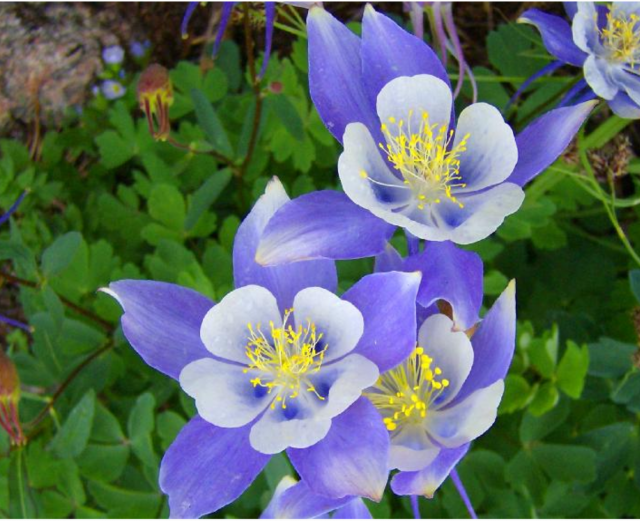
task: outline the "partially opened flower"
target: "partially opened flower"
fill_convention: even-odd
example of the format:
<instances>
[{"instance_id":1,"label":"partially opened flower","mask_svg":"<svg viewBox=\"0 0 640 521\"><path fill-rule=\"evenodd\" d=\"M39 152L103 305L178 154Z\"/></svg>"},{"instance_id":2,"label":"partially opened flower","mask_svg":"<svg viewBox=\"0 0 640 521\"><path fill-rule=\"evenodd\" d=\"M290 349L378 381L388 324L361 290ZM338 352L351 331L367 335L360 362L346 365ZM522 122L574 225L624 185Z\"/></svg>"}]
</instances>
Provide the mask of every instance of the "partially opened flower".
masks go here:
<instances>
[{"instance_id":1,"label":"partially opened flower","mask_svg":"<svg viewBox=\"0 0 640 521\"><path fill-rule=\"evenodd\" d=\"M367 6L363 19L361 40L322 8L312 7L307 18L309 41L309 76L311 96L324 124L344 146L338 169L345 194L327 191L304 195L281 208L266 228L256 258L264 265L275 265L305 258L351 259L380 254L397 226L422 239L468 244L482 239L494 232L506 216L516 211L523 200L522 186L550 165L564 150L594 106L593 102L554 110L540 117L516 137L495 108L485 103L473 104L462 111L456 124L452 108L452 95L448 77L439 59L426 43L405 31L390 19ZM378 217L379 224L373 225L371 216Z\"/></svg>"},{"instance_id":2,"label":"partially opened flower","mask_svg":"<svg viewBox=\"0 0 640 521\"><path fill-rule=\"evenodd\" d=\"M416 348L410 357L400 366L382 374L378 382L366 394L380 413L391 438L389 467L400 470L391 483L394 492L401 495L423 495L430 497L468 450L469 443L488 430L494 422L504 388L504 380L513 354L515 343L515 285L513 281L495 304L470 338L464 331L455 331L452 320L444 314L433 314L425 320L418 331Z\"/></svg>"},{"instance_id":3,"label":"partially opened flower","mask_svg":"<svg viewBox=\"0 0 640 521\"><path fill-rule=\"evenodd\" d=\"M138 82L137 89L137 96L139 105L146 115L149 131L153 137L157 140L163 141L169 139L170 129L170 122L169 109L174 100L172 83L167 69L159 64L150 64L142 73Z\"/></svg>"},{"instance_id":4,"label":"partially opened flower","mask_svg":"<svg viewBox=\"0 0 640 521\"><path fill-rule=\"evenodd\" d=\"M309 519L330 517L334 519L371 519L371 514L361 498L348 496L338 499L330 498L314 493L304 481L299 482L289 476L285 476L280 481L269 504L260 517L264 519Z\"/></svg>"},{"instance_id":5,"label":"partially opened flower","mask_svg":"<svg viewBox=\"0 0 640 521\"><path fill-rule=\"evenodd\" d=\"M172 517L195 517L215 511L238 497L261 471L271 455L286 449L297 470L317 494L333 497L362 496L380 500L387 479L386 458L389 440L373 406L361 397L362 390L374 384L380 372L399 364L414 348L415 302L421 276L416 273L387 272L366 276L339 298L334 293L338 282L333 261L311 261L264 269L253 261L259 238L273 213L289 200L281 184L275 178L239 229L233 246L235 289L216 305L195 291L170 284L147 281L118 281L104 291L115 297L125 310L122 320L123 331L128 340L149 365L178 380L185 391L195 398L199 415L186 425L163 459L160 474L160 487L168 494Z\"/></svg>"},{"instance_id":6,"label":"partially opened flower","mask_svg":"<svg viewBox=\"0 0 640 521\"><path fill-rule=\"evenodd\" d=\"M571 26L561 17L545 13L537 9L531 9L522 14L519 21L532 24L540 30L545 45L548 51L562 63L583 67L584 79L570 92L574 98L579 100L585 96L593 95L590 90L607 101L612 110L623 118L640 119L640 2L614 2L608 7L604 5L596 5L592 2L566 3L568 13L572 20Z\"/></svg>"},{"instance_id":7,"label":"partially opened flower","mask_svg":"<svg viewBox=\"0 0 640 521\"><path fill-rule=\"evenodd\" d=\"M18 406L20 398L20 383L17 371L11 359L0 348L0 425L9 436L12 445L20 445L25 444L27 440L23 432L19 417Z\"/></svg>"}]
</instances>

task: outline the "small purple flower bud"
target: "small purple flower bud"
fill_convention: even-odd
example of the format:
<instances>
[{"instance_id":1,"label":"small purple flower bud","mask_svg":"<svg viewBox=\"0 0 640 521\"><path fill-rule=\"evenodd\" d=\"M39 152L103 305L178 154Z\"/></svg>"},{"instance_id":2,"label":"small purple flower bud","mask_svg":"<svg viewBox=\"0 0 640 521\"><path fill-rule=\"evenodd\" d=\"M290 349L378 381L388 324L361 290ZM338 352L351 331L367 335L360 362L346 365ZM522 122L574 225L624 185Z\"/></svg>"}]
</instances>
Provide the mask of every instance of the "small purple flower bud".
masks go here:
<instances>
[{"instance_id":1,"label":"small purple flower bud","mask_svg":"<svg viewBox=\"0 0 640 521\"><path fill-rule=\"evenodd\" d=\"M124 59L124 49L118 45L115 45L107 47L103 50L102 56L105 63L112 65L120 64Z\"/></svg>"},{"instance_id":2,"label":"small purple flower bud","mask_svg":"<svg viewBox=\"0 0 640 521\"><path fill-rule=\"evenodd\" d=\"M126 92L126 88L116 81L110 80L106 80L101 87L102 94L109 100L113 100L121 98Z\"/></svg>"}]
</instances>

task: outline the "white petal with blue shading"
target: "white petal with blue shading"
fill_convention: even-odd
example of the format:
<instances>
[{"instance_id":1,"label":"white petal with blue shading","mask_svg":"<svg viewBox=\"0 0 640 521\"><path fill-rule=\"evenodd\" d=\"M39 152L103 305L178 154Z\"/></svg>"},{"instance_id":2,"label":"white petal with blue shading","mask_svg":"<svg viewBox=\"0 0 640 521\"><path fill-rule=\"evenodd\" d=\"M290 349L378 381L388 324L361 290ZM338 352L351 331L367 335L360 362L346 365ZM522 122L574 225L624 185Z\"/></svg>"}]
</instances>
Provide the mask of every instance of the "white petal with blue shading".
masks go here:
<instances>
[{"instance_id":1,"label":"white petal with blue shading","mask_svg":"<svg viewBox=\"0 0 640 521\"><path fill-rule=\"evenodd\" d=\"M279 311L276 299L268 290L259 286L252 285L237 289L230 293L204 317L201 329L201 335L202 341L211 353L221 358L244 364L250 363L244 351L250 335L248 324L251 323L253 327L257 328L258 324L267 329L271 321L279 328L282 324L282 317Z\"/></svg>"},{"instance_id":2,"label":"white petal with blue shading","mask_svg":"<svg viewBox=\"0 0 640 521\"><path fill-rule=\"evenodd\" d=\"M348 125L344 137L344 151L340 156L338 164L338 171L344 191L356 204L373 212L376 208L387 210L397 209L411 203L413 196L411 189L399 178L394 175L387 164L383 159L368 129L360 123L353 123Z\"/></svg>"},{"instance_id":3,"label":"white petal with blue shading","mask_svg":"<svg viewBox=\"0 0 640 521\"><path fill-rule=\"evenodd\" d=\"M331 419L316 419L315 414L318 407L317 398L309 393L302 393L294 400L290 400L285 410L277 403L274 409L269 408L266 412L256 423L252 428L250 434L250 444L256 450L265 454L276 454L290 447L299 448L307 448L322 440L327 434L331 426Z\"/></svg>"},{"instance_id":4,"label":"white petal with blue shading","mask_svg":"<svg viewBox=\"0 0 640 521\"><path fill-rule=\"evenodd\" d=\"M434 211L443 221L443 228L449 228L448 239L459 244L470 244L481 240L487 237L499 227L507 216L517 211L520 207L524 199L524 193L520 187L511 183L503 183L480 193L458 196L459 201L465 206L461 209L457 204L444 200L439 204L434 206Z\"/></svg>"},{"instance_id":5,"label":"white petal with blue shading","mask_svg":"<svg viewBox=\"0 0 640 521\"><path fill-rule=\"evenodd\" d=\"M355 348L364 331L364 320L359 310L351 303L343 300L334 294L322 288L305 288L295 296L293 307L296 326L305 326L309 323L315 324L318 334L323 334L317 346L321 348L327 347L324 356L324 364L342 357Z\"/></svg>"},{"instance_id":6,"label":"white petal with blue shading","mask_svg":"<svg viewBox=\"0 0 640 521\"><path fill-rule=\"evenodd\" d=\"M464 109L461 113L458 120L454 143L454 149L464 138L466 142L466 150L460 154L460 174L466 186L456 189L454 193L461 193L474 191L498 184L507 179L512 172L518 160L518 152L514 135L510 126L506 124L500 112L494 107L486 103L476 103Z\"/></svg>"},{"instance_id":7,"label":"white petal with blue shading","mask_svg":"<svg viewBox=\"0 0 640 521\"><path fill-rule=\"evenodd\" d=\"M240 427L254 420L276 397L267 393L265 388L260 386L253 387L251 380L259 374L254 370L246 372L244 368L240 366L219 362L209 358L205 358L191 363L184 368L180 375L180 384L184 391L196 400L196 407L200 416L207 421L216 426L228 428Z\"/></svg>"},{"instance_id":8,"label":"white petal with blue shading","mask_svg":"<svg viewBox=\"0 0 640 521\"><path fill-rule=\"evenodd\" d=\"M361 396L362 390L374 384L379 376L378 368L374 363L360 355L352 354L343 359L322 367L321 371L309 378L319 394L327 400L318 405L317 418L329 419L341 414Z\"/></svg>"},{"instance_id":9,"label":"white petal with blue shading","mask_svg":"<svg viewBox=\"0 0 640 521\"><path fill-rule=\"evenodd\" d=\"M613 98L619 90L618 86L612 77L609 63L604 59L591 54L586 60L584 64L584 73L586 81L596 94L601 97L608 100Z\"/></svg>"},{"instance_id":10,"label":"white petal with blue shading","mask_svg":"<svg viewBox=\"0 0 640 521\"><path fill-rule=\"evenodd\" d=\"M504 381L500 380L491 385L475 392L462 402L446 409L432 411L427 417L426 425L430 435L440 444L445 447L454 448L473 440L488 430L494 422L497 415L497 409L504 391Z\"/></svg>"},{"instance_id":11,"label":"white petal with blue shading","mask_svg":"<svg viewBox=\"0 0 640 521\"><path fill-rule=\"evenodd\" d=\"M428 433L422 423L405 425L400 429L391 433L392 446L390 450L389 467L393 469L398 469L402 471L415 471L423 469L433 461L440 452L440 448L436 446L429 438Z\"/></svg>"},{"instance_id":12,"label":"white petal with blue shading","mask_svg":"<svg viewBox=\"0 0 640 521\"><path fill-rule=\"evenodd\" d=\"M596 22L597 17L597 13L595 8L593 2L577 2L578 10L573 18L572 27L572 31L574 43L583 51L589 53L602 50L602 46L600 42L600 38Z\"/></svg>"},{"instance_id":13,"label":"white petal with blue shading","mask_svg":"<svg viewBox=\"0 0 640 521\"><path fill-rule=\"evenodd\" d=\"M636 104L640 104L640 75L623 69L624 68L614 68L612 73L618 83Z\"/></svg>"},{"instance_id":14,"label":"white petal with blue shading","mask_svg":"<svg viewBox=\"0 0 640 521\"><path fill-rule=\"evenodd\" d=\"M385 124L392 136L398 135L398 130L401 119L403 123L402 127L407 133L418 132L423 121L423 113L427 112L430 124L448 127L451 115L452 95L450 88L440 79L430 75L423 75L408 77L400 77L393 80L383 87L378 95L376 107L381 124Z\"/></svg>"},{"instance_id":15,"label":"white petal with blue shading","mask_svg":"<svg viewBox=\"0 0 640 521\"><path fill-rule=\"evenodd\" d=\"M445 405L455 397L467 378L474 362L474 354L471 342L465 333L460 331L453 331L454 324L446 315L438 314L430 317L422 324L418 336L418 343L433 360L434 365L441 369L442 373L441 377L449 381L449 385L444 389L440 399L435 402L436 406L441 407Z\"/></svg>"}]
</instances>

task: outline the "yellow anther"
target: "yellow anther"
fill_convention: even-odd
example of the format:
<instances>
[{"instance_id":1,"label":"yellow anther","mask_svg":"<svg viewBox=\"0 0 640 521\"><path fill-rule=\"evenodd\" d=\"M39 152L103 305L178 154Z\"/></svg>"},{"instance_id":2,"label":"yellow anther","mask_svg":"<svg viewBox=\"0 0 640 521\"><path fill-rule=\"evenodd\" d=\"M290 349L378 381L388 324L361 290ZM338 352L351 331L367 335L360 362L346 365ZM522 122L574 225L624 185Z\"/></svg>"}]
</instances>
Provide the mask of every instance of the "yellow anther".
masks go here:
<instances>
[{"instance_id":1,"label":"yellow anther","mask_svg":"<svg viewBox=\"0 0 640 521\"><path fill-rule=\"evenodd\" d=\"M608 52L611 59L617 62L629 64L633 69L640 58L640 20L636 14L627 15L626 13L612 10L607 15L607 26L600 31L604 47Z\"/></svg>"},{"instance_id":2,"label":"yellow anther","mask_svg":"<svg viewBox=\"0 0 640 521\"><path fill-rule=\"evenodd\" d=\"M361 170L360 173L360 175L361 177L366 179L368 176L367 172L365 170Z\"/></svg>"}]
</instances>

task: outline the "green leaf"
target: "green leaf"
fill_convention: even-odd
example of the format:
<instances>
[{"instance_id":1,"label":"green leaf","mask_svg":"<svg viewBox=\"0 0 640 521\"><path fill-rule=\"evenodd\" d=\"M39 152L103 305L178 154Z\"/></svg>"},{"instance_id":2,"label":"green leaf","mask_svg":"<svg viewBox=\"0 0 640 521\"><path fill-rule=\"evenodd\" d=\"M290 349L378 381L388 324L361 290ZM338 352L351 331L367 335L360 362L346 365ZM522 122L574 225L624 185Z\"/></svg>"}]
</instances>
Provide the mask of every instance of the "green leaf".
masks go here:
<instances>
[{"instance_id":1,"label":"green leaf","mask_svg":"<svg viewBox=\"0 0 640 521\"><path fill-rule=\"evenodd\" d=\"M636 299L639 304L640 302L640 270L636 269L629 272L629 278L631 290Z\"/></svg>"},{"instance_id":2,"label":"green leaf","mask_svg":"<svg viewBox=\"0 0 640 521\"><path fill-rule=\"evenodd\" d=\"M539 387L528 409L531 414L535 416L539 416L554 408L559 399L559 393L556 386L551 382L546 382Z\"/></svg>"},{"instance_id":3,"label":"green leaf","mask_svg":"<svg viewBox=\"0 0 640 521\"><path fill-rule=\"evenodd\" d=\"M530 386L526 379L519 375L508 375L505 380L505 390L499 409L500 414L514 412L525 407L531 398L532 391Z\"/></svg>"},{"instance_id":4,"label":"green leaf","mask_svg":"<svg viewBox=\"0 0 640 521\"><path fill-rule=\"evenodd\" d=\"M126 140L113 130L108 130L94 139L99 149L102 165L108 169L114 169L128 162L134 155L134 143Z\"/></svg>"},{"instance_id":5,"label":"green leaf","mask_svg":"<svg viewBox=\"0 0 640 521\"><path fill-rule=\"evenodd\" d=\"M190 202L189 208L184 225L186 230L191 230L205 211L207 211L218 198L222 192L230 182L232 175L230 169L224 169L212 174L208 180L194 193Z\"/></svg>"},{"instance_id":6,"label":"green leaf","mask_svg":"<svg viewBox=\"0 0 640 521\"><path fill-rule=\"evenodd\" d=\"M577 400L582 393L589 365L589 350L585 344L581 347L571 341L568 341L566 350L558 366L556 374L558 387L569 396Z\"/></svg>"},{"instance_id":7,"label":"green leaf","mask_svg":"<svg viewBox=\"0 0 640 521\"><path fill-rule=\"evenodd\" d=\"M608 338L601 338L599 342L594 344L589 344L589 353L590 363L588 371L589 375L605 378L616 378L622 376L630 370L632 366L632 357L637 348L635 345L624 343Z\"/></svg>"},{"instance_id":8,"label":"green leaf","mask_svg":"<svg viewBox=\"0 0 640 521\"><path fill-rule=\"evenodd\" d=\"M157 416L157 431L162 443L163 450L166 450L174 440L186 422L182 416L172 411L166 411Z\"/></svg>"},{"instance_id":9,"label":"green leaf","mask_svg":"<svg viewBox=\"0 0 640 521\"><path fill-rule=\"evenodd\" d=\"M148 201L149 213L152 217L173 231L181 231L184 227L186 216L186 211L183 197L179 190L173 186L165 184L160 184L153 187Z\"/></svg>"},{"instance_id":10,"label":"green leaf","mask_svg":"<svg viewBox=\"0 0 640 521\"><path fill-rule=\"evenodd\" d=\"M53 440L52 447L59 457L64 458L75 457L81 454L86 446L91 432L95 409L95 393L91 389L72 410Z\"/></svg>"},{"instance_id":11,"label":"green leaf","mask_svg":"<svg viewBox=\"0 0 640 521\"><path fill-rule=\"evenodd\" d=\"M98 482L92 481L89 484L89 490L99 506L110 512L110 517L124 518L128 517L133 518L156 518L160 504L161 498L160 494L132 490L128 488L123 488Z\"/></svg>"},{"instance_id":12,"label":"green leaf","mask_svg":"<svg viewBox=\"0 0 640 521\"><path fill-rule=\"evenodd\" d=\"M228 157L233 157L233 150L225 129L211 104L205 95L199 90L195 88L191 90L191 95L195 108L197 118L200 125L206 136L208 143L212 145L215 149Z\"/></svg>"},{"instance_id":13,"label":"green leaf","mask_svg":"<svg viewBox=\"0 0 640 521\"><path fill-rule=\"evenodd\" d=\"M558 326L554 325L551 331L546 331L542 338L535 338L528 347L528 351L531 362L542 375L547 378L551 378L554 374L557 362L559 338Z\"/></svg>"},{"instance_id":14,"label":"green leaf","mask_svg":"<svg viewBox=\"0 0 640 521\"><path fill-rule=\"evenodd\" d=\"M563 400L555 407L544 414L538 416L528 413L523 415L519 431L522 443L528 443L540 440L552 433L565 422L570 412L570 408L567 400Z\"/></svg>"},{"instance_id":15,"label":"green leaf","mask_svg":"<svg viewBox=\"0 0 640 521\"><path fill-rule=\"evenodd\" d=\"M532 451L533 457L546 473L553 479L557 479L561 481L576 481L586 483L594 480L596 476L596 461L597 453L593 450L586 447L571 445L565 445L545 444L534 447Z\"/></svg>"},{"instance_id":16,"label":"green leaf","mask_svg":"<svg viewBox=\"0 0 640 521\"><path fill-rule=\"evenodd\" d=\"M484 275L484 292L486 295L495 296L501 294L506 287L508 283L508 278L498 271L496 270L491 270Z\"/></svg>"},{"instance_id":17,"label":"green leaf","mask_svg":"<svg viewBox=\"0 0 640 521\"><path fill-rule=\"evenodd\" d=\"M129 447L125 445L118 445L88 444L78 460L78 464L82 475L90 479L107 483L114 481L121 476L129 457Z\"/></svg>"},{"instance_id":18,"label":"green leaf","mask_svg":"<svg viewBox=\"0 0 640 521\"><path fill-rule=\"evenodd\" d=\"M68 232L60 237L43 252L42 259L42 268L45 276L50 277L59 273L65 269L71 262L82 242L82 235L78 232Z\"/></svg>"},{"instance_id":19,"label":"green leaf","mask_svg":"<svg viewBox=\"0 0 640 521\"><path fill-rule=\"evenodd\" d=\"M154 418L155 400L152 394L147 392L140 396L137 400L130 414L128 422L128 433L133 451L139 459L149 466L154 467L157 465L157 457L154 451L151 436L155 423Z\"/></svg>"},{"instance_id":20,"label":"green leaf","mask_svg":"<svg viewBox=\"0 0 640 521\"><path fill-rule=\"evenodd\" d=\"M305 130L304 128L304 124L296 108L287 95L281 94L279 95L275 95L268 98L270 106L276 114L291 137L292 137L301 143L304 139Z\"/></svg>"}]
</instances>

